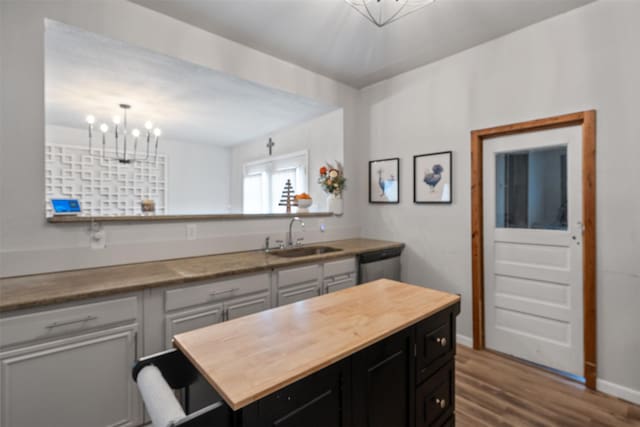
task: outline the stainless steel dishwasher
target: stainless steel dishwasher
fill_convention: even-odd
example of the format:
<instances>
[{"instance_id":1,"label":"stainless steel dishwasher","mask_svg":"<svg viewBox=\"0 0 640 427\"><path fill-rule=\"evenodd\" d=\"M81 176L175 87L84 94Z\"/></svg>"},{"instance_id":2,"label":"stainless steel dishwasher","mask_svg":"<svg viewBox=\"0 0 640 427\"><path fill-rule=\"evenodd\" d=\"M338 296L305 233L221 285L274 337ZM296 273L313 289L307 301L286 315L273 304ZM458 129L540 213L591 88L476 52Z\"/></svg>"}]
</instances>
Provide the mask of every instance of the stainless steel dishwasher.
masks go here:
<instances>
[{"instance_id":1,"label":"stainless steel dishwasher","mask_svg":"<svg viewBox=\"0 0 640 427\"><path fill-rule=\"evenodd\" d=\"M396 280L401 280L401 268L400 257L403 247L396 247L373 252L363 253L359 258L359 283L366 283L377 279L384 278Z\"/></svg>"}]
</instances>

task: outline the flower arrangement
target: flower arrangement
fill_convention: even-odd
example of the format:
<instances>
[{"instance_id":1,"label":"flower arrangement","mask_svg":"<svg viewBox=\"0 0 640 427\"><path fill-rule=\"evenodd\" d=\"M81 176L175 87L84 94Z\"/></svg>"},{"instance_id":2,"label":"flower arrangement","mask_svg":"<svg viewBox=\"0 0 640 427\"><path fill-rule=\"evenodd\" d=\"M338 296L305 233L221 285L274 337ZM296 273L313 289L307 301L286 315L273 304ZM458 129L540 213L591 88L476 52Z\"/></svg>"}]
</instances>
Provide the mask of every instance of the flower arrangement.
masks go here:
<instances>
[{"instance_id":1,"label":"flower arrangement","mask_svg":"<svg viewBox=\"0 0 640 427\"><path fill-rule=\"evenodd\" d=\"M340 196L346 187L346 179L343 173L343 168L340 162L336 161L336 165L335 168L332 164L328 163L320 168L320 175L318 179L318 182L326 193L332 194L336 196Z\"/></svg>"}]
</instances>

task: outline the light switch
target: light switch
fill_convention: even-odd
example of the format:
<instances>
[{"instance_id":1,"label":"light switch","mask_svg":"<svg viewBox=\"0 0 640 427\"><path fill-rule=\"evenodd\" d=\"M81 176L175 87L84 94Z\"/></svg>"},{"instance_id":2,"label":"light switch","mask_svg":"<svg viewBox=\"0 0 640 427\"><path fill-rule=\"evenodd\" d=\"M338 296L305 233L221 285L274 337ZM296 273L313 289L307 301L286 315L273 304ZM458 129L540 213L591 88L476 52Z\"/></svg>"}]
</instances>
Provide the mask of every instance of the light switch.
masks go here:
<instances>
[{"instance_id":1,"label":"light switch","mask_svg":"<svg viewBox=\"0 0 640 427\"><path fill-rule=\"evenodd\" d=\"M197 238L197 225L195 224L187 224L186 227L186 236L187 240L196 240Z\"/></svg>"}]
</instances>

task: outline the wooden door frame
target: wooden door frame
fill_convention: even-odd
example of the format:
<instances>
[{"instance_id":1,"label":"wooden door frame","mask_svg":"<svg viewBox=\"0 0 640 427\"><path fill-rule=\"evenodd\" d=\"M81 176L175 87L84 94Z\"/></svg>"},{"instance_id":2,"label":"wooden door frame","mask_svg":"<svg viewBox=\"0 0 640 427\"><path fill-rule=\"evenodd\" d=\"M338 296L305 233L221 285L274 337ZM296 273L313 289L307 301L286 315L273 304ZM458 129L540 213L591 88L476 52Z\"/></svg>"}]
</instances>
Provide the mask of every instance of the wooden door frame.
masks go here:
<instances>
[{"instance_id":1,"label":"wooden door frame","mask_svg":"<svg viewBox=\"0 0 640 427\"><path fill-rule=\"evenodd\" d=\"M596 110L590 110L570 114L471 131L471 194L472 216L471 224L472 234L472 265L473 347L477 350L485 349L484 300L483 194L483 145L484 139L500 136L572 126L582 126L582 190L583 220L584 229L582 242L583 250L583 299L584 377L588 388L595 389L596 383L596 239L595 231L596 199L595 151L596 133Z\"/></svg>"}]
</instances>

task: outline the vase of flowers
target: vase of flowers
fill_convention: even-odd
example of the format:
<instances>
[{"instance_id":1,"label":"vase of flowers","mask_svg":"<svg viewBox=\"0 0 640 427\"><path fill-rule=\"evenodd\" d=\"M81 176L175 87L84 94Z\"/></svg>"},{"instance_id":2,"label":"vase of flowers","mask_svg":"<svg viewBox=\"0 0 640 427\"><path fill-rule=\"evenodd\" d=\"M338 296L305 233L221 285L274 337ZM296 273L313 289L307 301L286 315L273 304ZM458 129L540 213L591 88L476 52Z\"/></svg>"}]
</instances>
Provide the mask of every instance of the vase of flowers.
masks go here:
<instances>
[{"instance_id":1,"label":"vase of flowers","mask_svg":"<svg viewBox=\"0 0 640 427\"><path fill-rule=\"evenodd\" d=\"M339 216L343 214L343 203L342 194L346 186L346 179L343 173L343 168L340 162L336 161L336 167L329 163L328 163L320 168L320 174L318 181L322 188L328 195L327 200L328 210Z\"/></svg>"}]
</instances>

